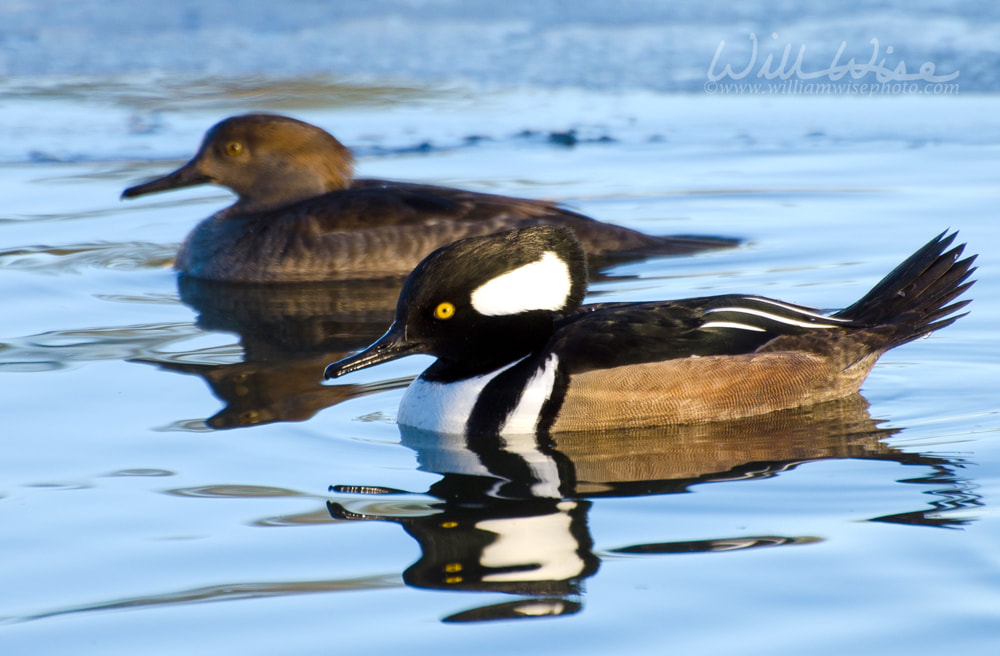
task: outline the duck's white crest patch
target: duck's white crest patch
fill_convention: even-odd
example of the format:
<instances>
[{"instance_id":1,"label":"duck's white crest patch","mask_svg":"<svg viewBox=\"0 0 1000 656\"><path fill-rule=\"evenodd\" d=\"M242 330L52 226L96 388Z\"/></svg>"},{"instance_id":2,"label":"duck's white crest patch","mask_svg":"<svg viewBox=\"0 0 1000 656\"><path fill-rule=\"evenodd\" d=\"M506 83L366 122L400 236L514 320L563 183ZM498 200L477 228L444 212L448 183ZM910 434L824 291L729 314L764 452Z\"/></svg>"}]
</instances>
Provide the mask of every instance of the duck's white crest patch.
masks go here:
<instances>
[{"instance_id":1,"label":"duck's white crest patch","mask_svg":"<svg viewBox=\"0 0 1000 656\"><path fill-rule=\"evenodd\" d=\"M461 435L465 433L466 423L483 388L495 377L518 362L517 361L504 367L480 376L449 383L429 382L420 377L414 380L404 393L397 415L397 423L424 430L436 432Z\"/></svg>"},{"instance_id":2,"label":"duck's white crest patch","mask_svg":"<svg viewBox=\"0 0 1000 656\"><path fill-rule=\"evenodd\" d=\"M491 316L511 315L532 310L557 310L565 304L571 290L572 282L568 265L552 251L546 251L538 261L527 264L501 275L483 284L472 292L471 301L473 308L482 315Z\"/></svg>"},{"instance_id":3,"label":"duck's white crest patch","mask_svg":"<svg viewBox=\"0 0 1000 656\"><path fill-rule=\"evenodd\" d=\"M539 415L544 404L550 397L554 386L556 372L558 365L558 358L554 353L546 360L544 364L527 383L517 405L508 417L501 430L501 435L533 434L537 427Z\"/></svg>"}]
</instances>

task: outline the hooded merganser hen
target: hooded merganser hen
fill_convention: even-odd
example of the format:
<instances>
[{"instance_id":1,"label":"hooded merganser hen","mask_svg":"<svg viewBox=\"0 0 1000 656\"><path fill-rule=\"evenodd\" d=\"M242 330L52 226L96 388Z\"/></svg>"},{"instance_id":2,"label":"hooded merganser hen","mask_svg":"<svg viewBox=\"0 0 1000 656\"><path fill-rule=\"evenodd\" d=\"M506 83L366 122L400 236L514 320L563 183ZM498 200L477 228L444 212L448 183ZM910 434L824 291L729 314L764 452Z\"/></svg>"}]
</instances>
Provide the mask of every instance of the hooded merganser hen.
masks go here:
<instances>
[{"instance_id":1,"label":"hooded merganser hen","mask_svg":"<svg viewBox=\"0 0 1000 656\"><path fill-rule=\"evenodd\" d=\"M362 352L326 367L327 379L413 353L431 354L438 359L407 388L398 411L398 423L436 432L487 435L590 430L727 420L833 400L856 393L877 359L888 350L951 324L968 301L951 302L974 283L968 281L975 256L960 260L964 245L948 249L956 236L942 233L913 254L851 307L831 313L758 296L733 294L660 302L580 304L586 288L585 256L579 244L566 229L544 226L462 240L434 252L419 264L404 283L393 323L385 335Z\"/></svg>"},{"instance_id":2,"label":"hooded merganser hen","mask_svg":"<svg viewBox=\"0 0 1000 656\"><path fill-rule=\"evenodd\" d=\"M353 153L330 134L311 124L278 115L254 114L227 118L210 129L193 159L172 173L124 190L123 199L205 183L225 186L237 194L237 202L199 223L181 245L174 265L180 272L200 278L237 282L304 282L405 275L433 249L462 238L541 224L553 224L572 228L591 257L634 257L689 253L735 245L735 240L706 237L657 237L591 219L546 201L521 199L444 187L367 179L353 179Z\"/></svg>"}]
</instances>

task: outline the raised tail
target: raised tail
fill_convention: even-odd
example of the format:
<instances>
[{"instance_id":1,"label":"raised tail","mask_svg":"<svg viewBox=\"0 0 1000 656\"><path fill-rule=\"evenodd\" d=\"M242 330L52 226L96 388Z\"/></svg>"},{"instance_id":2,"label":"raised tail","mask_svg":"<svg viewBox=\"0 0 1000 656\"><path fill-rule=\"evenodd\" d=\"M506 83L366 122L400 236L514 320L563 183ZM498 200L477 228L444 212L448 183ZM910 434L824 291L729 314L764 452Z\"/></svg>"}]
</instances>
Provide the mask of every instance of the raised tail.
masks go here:
<instances>
[{"instance_id":1,"label":"raised tail","mask_svg":"<svg viewBox=\"0 0 1000 656\"><path fill-rule=\"evenodd\" d=\"M856 303L838 312L834 316L850 320L854 324L870 328L872 334L884 335L885 341L882 351L913 340L949 325L965 314L954 314L969 304L970 300L951 302L975 283L966 279L976 270L973 266L975 255L960 260L965 244L949 249L957 234L945 231L926 244L898 266Z\"/></svg>"}]
</instances>

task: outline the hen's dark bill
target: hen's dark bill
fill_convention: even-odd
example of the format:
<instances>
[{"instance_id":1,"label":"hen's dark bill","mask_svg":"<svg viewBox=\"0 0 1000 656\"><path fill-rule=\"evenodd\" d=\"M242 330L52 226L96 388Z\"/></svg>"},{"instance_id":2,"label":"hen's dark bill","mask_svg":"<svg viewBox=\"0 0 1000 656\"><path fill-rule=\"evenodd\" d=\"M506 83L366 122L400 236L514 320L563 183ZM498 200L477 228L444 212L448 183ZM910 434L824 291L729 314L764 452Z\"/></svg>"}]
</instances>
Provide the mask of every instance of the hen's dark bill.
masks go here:
<instances>
[{"instance_id":1,"label":"hen's dark bill","mask_svg":"<svg viewBox=\"0 0 1000 656\"><path fill-rule=\"evenodd\" d=\"M204 184L212 182L211 178L201 173L192 163L188 163L175 171L166 175L126 189L122 192L121 198L132 198L150 194Z\"/></svg>"}]
</instances>

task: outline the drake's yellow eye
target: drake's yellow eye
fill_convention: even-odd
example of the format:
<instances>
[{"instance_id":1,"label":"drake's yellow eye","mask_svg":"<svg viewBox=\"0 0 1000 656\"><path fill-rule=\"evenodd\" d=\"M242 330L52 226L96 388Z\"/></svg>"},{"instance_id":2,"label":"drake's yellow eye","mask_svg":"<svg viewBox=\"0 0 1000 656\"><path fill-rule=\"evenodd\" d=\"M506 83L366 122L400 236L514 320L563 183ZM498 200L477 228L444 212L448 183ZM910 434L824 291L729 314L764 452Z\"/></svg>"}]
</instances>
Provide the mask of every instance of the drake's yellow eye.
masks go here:
<instances>
[{"instance_id":1,"label":"drake's yellow eye","mask_svg":"<svg viewBox=\"0 0 1000 656\"><path fill-rule=\"evenodd\" d=\"M449 302L443 302L438 304L434 311L435 318L443 320L450 319L455 313L455 306Z\"/></svg>"},{"instance_id":2,"label":"drake's yellow eye","mask_svg":"<svg viewBox=\"0 0 1000 656\"><path fill-rule=\"evenodd\" d=\"M243 150L243 145L239 142L234 141L227 144L225 148L226 155L234 156L239 155Z\"/></svg>"}]
</instances>

